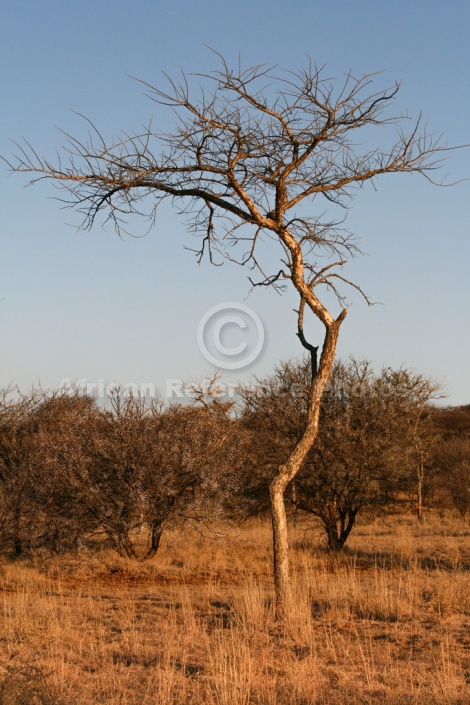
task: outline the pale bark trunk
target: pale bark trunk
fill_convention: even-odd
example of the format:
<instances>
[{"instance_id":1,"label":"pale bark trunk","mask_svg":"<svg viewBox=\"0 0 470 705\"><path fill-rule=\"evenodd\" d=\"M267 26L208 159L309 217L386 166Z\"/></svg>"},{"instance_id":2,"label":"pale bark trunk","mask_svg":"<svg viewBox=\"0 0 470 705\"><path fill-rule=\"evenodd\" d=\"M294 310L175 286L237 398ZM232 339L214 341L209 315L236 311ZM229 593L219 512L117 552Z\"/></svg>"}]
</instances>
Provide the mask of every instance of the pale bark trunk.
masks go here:
<instances>
[{"instance_id":1,"label":"pale bark trunk","mask_svg":"<svg viewBox=\"0 0 470 705\"><path fill-rule=\"evenodd\" d=\"M337 319L326 326L326 333L317 374L312 380L306 426L305 431L285 463L279 468L278 472L270 484L270 501L273 537L273 559L276 612L278 617L282 618L289 606L291 589L289 565L289 551L286 510L285 505L285 492L289 483L294 479L314 442L318 433L320 408L321 400L333 366L340 325L346 315L345 309Z\"/></svg>"},{"instance_id":2,"label":"pale bark trunk","mask_svg":"<svg viewBox=\"0 0 470 705\"><path fill-rule=\"evenodd\" d=\"M423 522L423 491L424 473L424 469L423 464L421 461L418 467L417 478L417 518L419 522Z\"/></svg>"},{"instance_id":3,"label":"pale bark trunk","mask_svg":"<svg viewBox=\"0 0 470 705\"><path fill-rule=\"evenodd\" d=\"M421 418L422 408L421 408L415 427L415 445L417 464L417 498L416 511L418 522L423 522L423 491L425 471L424 459L424 455L421 444L420 445L418 434L418 429L420 418Z\"/></svg>"}]
</instances>

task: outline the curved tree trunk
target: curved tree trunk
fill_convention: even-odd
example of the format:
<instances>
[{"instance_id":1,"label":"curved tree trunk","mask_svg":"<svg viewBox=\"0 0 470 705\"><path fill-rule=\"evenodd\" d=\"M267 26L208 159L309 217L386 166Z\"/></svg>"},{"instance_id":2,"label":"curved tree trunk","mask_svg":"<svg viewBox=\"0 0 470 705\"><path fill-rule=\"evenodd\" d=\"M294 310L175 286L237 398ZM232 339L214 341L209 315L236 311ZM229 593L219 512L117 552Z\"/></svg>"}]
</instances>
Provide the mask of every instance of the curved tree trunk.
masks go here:
<instances>
[{"instance_id":1,"label":"curved tree trunk","mask_svg":"<svg viewBox=\"0 0 470 705\"><path fill-rule=\"evenodd\" d=\"M143 560L148 560L154 557L158 551L163 531L163 523L158 520L153 520L151 524L150 533L150 545L147 552L144 556Z\"/></svg>"},{"instance_id":2,"label":"curved tree trunk","mask_svg":"<svg viewBox=\"0 0 470 705\"><path fill-rule=\"evenodd\" d=\"M305 431L286 461L279 469L270 486L270 502L273 537L273 560L275 595L277 616L281 618L287 611L290 599L291 587L289 565L289 551L286 510L285 505L285 492L288 485L296 476L309 451L313 445L318 433L321 400L333 366L340 325L347 314L344 309L338 318L325 324L326 330L318 371L312 378Z\"/></svg>"},{"instance_id":3,"label":"curved tree trunk","mask_svg":"<svg viewBox=\"0 0 470 705\"><path fill-rule=\"evenodd\" d=\"M327 536L327 542L328 550L332 552L340 552L344 547L354 526L358 509L342 513L338 520L333 517L325 517L323 520Z\"/></svg>"}]
</instances>

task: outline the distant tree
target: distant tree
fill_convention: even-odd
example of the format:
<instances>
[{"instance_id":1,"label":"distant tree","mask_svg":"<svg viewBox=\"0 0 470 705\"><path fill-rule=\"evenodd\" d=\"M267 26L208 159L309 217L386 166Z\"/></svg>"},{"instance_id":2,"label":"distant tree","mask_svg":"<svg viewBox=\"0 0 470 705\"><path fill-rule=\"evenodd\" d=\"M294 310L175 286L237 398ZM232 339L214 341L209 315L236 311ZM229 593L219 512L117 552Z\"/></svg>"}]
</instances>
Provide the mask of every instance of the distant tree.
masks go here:
<instances>
[{"instance_id":1,"label":"distant tree","mask_svg":"<svg viewBox=\"0 0 470 705\"><path fill-rule=\"evenodd\" d=\"M402 434L407 443L408 451L406 458L410 472L410 481L415 489L414 493L416 498L416 515L419 521L423 521L423 505L426 475L426 471L432 466L432 458L433 446L437 439L433 431L431 423L433 410L432 402L444 396L442 383L429 377L417 374L411 370L402 368L396 371L387 368L384 374L383 385L385 394L390 394L400 402L401 416L403 427Z\"/></svg>"},{"instance_id":2,"label":"distant tree","mask_svg":"<svg viewBox=\"0 0 470 705\"><path fill-rule=\"evenodd\" d=\"M148 404L145 400L121 394L117 389L110 408L101 408L92 417L78 418L70 431L82 440L77 449L78 453L71 454L69 445L57 457L59 463L66 472L84 508L95 519L118 553L134 559L150 559L157 553L164 530L170 527L180 526L183 521L207 519L205 504L213 494L219 473L225 470L233 455L230 450L234 426L230 419L195 408L176 406L166 409L159 403Z\"/></svg>"},{"instance_id":3,"label":"distant tree","mask_svg":"<svg viewBox=\"0 0 470 705\"><path fill-rule=\"evenodd\" d=\"M470 438L455 438L444 442L440 445L436 455L436 459L438 463L440 484L448 494L451 504L460 514L463 519L470 510Z\"/></svg>"},{"instance_id":4,"label":"distant tree","mask_svg":"<svg viewBox=\"0 0 470 705\"><path fill-rule=\"evenodd\" d=\"M440 440L433 450L433 459L437 474L437 482L440 489L445 495L451 507L455 508L463 518L470 512L470 405L456 407L450 407L442 409L435 409L433 416L433 426L434 432L439 434Z\"/></svg>"},{"instance_id":5,"label":"distant tree","mask_svg":"<svg viewBox=\"0 0 470 705\"><path fill-rule=\"evenodd\" d=\"M287 496L294 507L319 518L325 531L328 548L335 551L343 548L354 526L358 513L365 508L376 511L387 506L410 483L410 472L416 473L416 419L421 413L421 402L416 397L418 388L422 389L430 381L403 369L396 372L386 368L376 375L368 361L335 362L323 397L319 434L296 478L292 481ZM258 387L244 392L245 408L242 420L252 432L254 440L251 456L247 460L247 490L245 501L248 511L257 511L265 506L270 478L280 460L295 444L304 426L308 406L309 360L301 363L284 363L268 378L261 380Z\"/></svg>"},{"instance_id":6,"label":"distant tree","mask_svg":"<svg viewBox=\"0 0 470 705\"><path fill-rule=\"evenodd\" d=\"M433 423L437 432L446 440L453 438L466 438L470 437L470 404L467 405L443 407L437 408L433 416Z\"/></svg>"},{"instance_id":7,"label":"distant tree","mask_svg":"<svg viewBox=\"0 0 470 705\"><path fill-rule=\"evenodd\" d=\"M136 559L149 559L157 553L163 533L168 527L180 527L186 521L209 524L221 516L225 493L230 487L230 479L243 451L236 425L223 404L195 407L173 406L169 408L124 394L116 389L110 406L98 407L90 397L37 390L26 396L5 393L0 404L0 538L3 546L12 546L17 555L39 548L58 551L88 543L94 537L104 534L111 546L121 555Z\"/></svg>"},{"instance_id":8,"label":"distant tree","mask_svg":"<svg viewBox=\"0 0 470 705\"><path fill-rule=\"evenodd\" d=\"M398 83L386 90L372 89L373 74L357 78L350 74L336 84L313 64L295 73L266 66L232 70L221 57L221 68L207 76L197 75L199 94L194 96L188 75L183 75L180 84L170 79L167 91L144 83L151 99L177 113L175 131L165 134L154 132L152 127L107 141L91 122L89 138L80 139L66 134L65 154L55 164L41 157L26 143L11 165L13 171L34 174L34 180L49 179L66 190L71 204L84 216L83 227L91 227L102 212L121 233L129 216L147 214L152 226L159 204L167 197L186 215L191 230L202 237L198 258L206 254L215 263L218 255L259 272L261 278L251 284L279 288L291 284L298 294L297 335L311 357L309 397L304 429L295 446L282 460L270 486L274 555L274 577L279 613L286 607L289 590L288 542L284 492L298 472L317 436L321 400L332 369L339 332L347 313L341 286L353 284L340 273L348 258L360 252L355 242L343 228L344 211L358 187L389 173L418 173L430 180L446 147L422 129L420 120L410 124L407 118L387 112L399 90ZM321 347L309 343L304 333L304 312L308 311L323 324L325 336ZM341 308L333 315L320 294L322 286L336 293ZM274 241L279 260L271 271L263 260L264 251ZM369 141L376 128L390 128L392 135L380 134L380 148L370 147ZM316 215L306 206L314 202Z\"/></svg>"},{"instance_id":9,"label":"distant tree","mask_svg":"<svg viewBox=\"0 0 470 705\"><path fill-rule=\"evenodd\" d=\"M89 513L84 505L76 484L72 480L69 473L70 459L80 460L81 466L85 467L88 463L87 450L88 438L76 432L79 422L91 427L91 420L96 419L98 410L92 398L77 394L64 394L61 389L44 394L41 402L31 415L35 430L31 438L32 452L29 481L30 492L34 499L36 510L36 530L32 548L43 547L56 552L73 548L86 543L100 528L97 517Z\"/></svg>"},{"instance_id":10,"label":"distant tree","mask_svg":"<svg viewBox=\"0 0 470 705\"><path fill-rule=\"evenodd\" d=\"M366 507L375 511L386 506L400 488L401 470L401 459L406 449L402 432L401 408L395 397L383 394L383 372L377 376L368 362L351 359L346 363L336 362L324 397L319 437L299 475L295 503L300 508L318 517L321 521L326 533L328 548L333 551L342 550L354 526L358 513Z\"/></svg>"},{"instance_id":11,"label":"distant tree","mask_svg":"<svg viewBox=\"0 0 470 705\"><path fill-rule=\"evenodd\" d=\"M68 397L55 392L44 392L38 389L22 396L17 390L5 390L0 401L0 512L1 534L5 545L12 545L17 556L28 550L46 547L51 550L60 550L76 546L77 542L95 527L80 508L80 504L73 487L68 481L64 466L58 462L59 454L70 454L80 441L68 431L75 416L84 417L92 407L92 400L81 397Z\"/></svg>"},{"instance_id":12,"label":"distant tree","mask_svg":"<svg viewBox=\"0 0 470 705\"><path fill-rule=\"evenodd\" d=\"M32 532L25 530L25 522L30 521L31 497L29 475L32 453L32 433L31 414L40 402L40 394L20 395L16 388L1 389L0 398L0 535L3 545L12 545L17 556L25 551L25 542Z\"/></svg>"}]
</instances>

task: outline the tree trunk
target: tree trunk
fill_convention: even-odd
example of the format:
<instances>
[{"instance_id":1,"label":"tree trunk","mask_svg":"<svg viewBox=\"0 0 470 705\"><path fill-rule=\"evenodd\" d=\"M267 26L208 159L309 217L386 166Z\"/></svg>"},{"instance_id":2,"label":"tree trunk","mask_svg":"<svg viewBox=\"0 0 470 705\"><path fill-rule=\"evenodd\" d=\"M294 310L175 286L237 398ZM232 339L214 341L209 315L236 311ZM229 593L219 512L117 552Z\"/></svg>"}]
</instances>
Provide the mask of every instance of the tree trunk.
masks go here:
<instances>
[{"instance_id":1,"label":"tree trunk","mask_svg":"<svg viewBox=\"0 0 470 705\"><path fill-rule=\"evenodd\" d=\"M417 514L417 518L419 522L423 522L423 488L424 474L424 470L421 463L418 468L417 479L417 505L416 510Z\"/></svg>"},{"instance_id":2,"label":"tree trunk","mask_svg":"<svg viewBox=\"0 0 470 705\"><path fill-rule=\"evenodd\" d=\"M19 556L23 555L24 551L23 543L21 535L22 534L21 527L21 509L17 504L14 509L13 526L13 541L15 556L19 557Z\"/></svg>"},{"instance_id":3,"label":"tree trunk","mask_svg":"<svg viewBox=\"0 0 470 705\"><path fill-rule=\"evenodd\" d=\"M342 514L337 521L333 516L323 518L323 521L327 536L327 542L328 550L332 552L338 552L342 551L347 540L354 526L357 513L358 510L351 510Z\"/></svg>"},{"instance_id":4,"label":"tree trunk","mask_svg":"<svg viewBox=\"0 0 470 705\"><path fill-rule=\"evenodd\" d=\"M23 545L21 540L18 535L19 534L15 534L14 541L14 552L16 557L18 557L22 555L24 551L23 550Z\"/></svg>"},{"instance_id":5,"label":"tree trunk","mask_svg":"<svg viewBox=\"0 0 470 705\"><path fill-rule=\"evenodd\" d=\"M150 536L150 545L148 550L143 559L143 560L147 560L153 558L156 554L159 548L162 534L163 532L163 525L161 521L154 520L152 522Z\"/></svg>"},{"instance_id":6,"label":"tree trunk","mask_svg":"<svg viewBox=\"0 0 470 705\"><path fill-rule=\"evenodd\" d=\"M418 522L423 522L423 489L425 473L425 469L424 454L418 438L418 431L416 425L415 430L416 439L415 443L417 459L417 500L416 511Z\"/></svg>"},{"instance_id":7,"label":"tree trunk","mask_svg":"<svg viewBox=\"0 0 470 705\"><path fill-rule=\"evenodd\" d=\"M321 400L333 366L340 325L346 314L345 309L337 319L326 325L326 333L317 374L312 380L310 393L306 427L302 436L294 448L286 462L279 468L278 472L270 484L270 503L273 537L273 561L276 613L278 618L282 618L287 612L290 600L291 588L289 565L289 551L286 510L285 505L285 492L288 485L296 476L308 452L313 445L318 433L320 408Z\"/></svg>"},{"instance_id":8,"label":"tree trunk","mask_svg":"<svg viewBox=\"0 0 470 705\"><path fill-rule=\"evenodd\" d=\"M338 532L336 523L331 523L326 526L327 540L327 545L328 551L334 553L338 553L342 550L343 544L339 535L338 536Z\"/></svg>"},{"instance_id":9,"label":"tree trunk","mask_svg":"<svg viewBox=\"0 0 470 705\"><path fill-rule=\"evenodd\" d=\"M291 500L293 508L293 523L295 527L297 524L298 516L297 493L297 488L295 478L294 479L291 484Z\"/></svg>"}]
</instances>

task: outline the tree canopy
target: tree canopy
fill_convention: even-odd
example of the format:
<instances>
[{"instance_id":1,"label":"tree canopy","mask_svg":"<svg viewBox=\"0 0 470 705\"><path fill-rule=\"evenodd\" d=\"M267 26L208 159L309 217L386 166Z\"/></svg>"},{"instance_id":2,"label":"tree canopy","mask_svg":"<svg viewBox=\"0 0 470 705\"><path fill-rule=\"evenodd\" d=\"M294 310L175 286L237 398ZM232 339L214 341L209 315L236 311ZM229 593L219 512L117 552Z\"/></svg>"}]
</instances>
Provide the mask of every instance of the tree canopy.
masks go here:
<instances>
[{"instance_id":1,"label":"tree canopy","mask_svg":"<svg viewBox=\"0 0 470 705\"><path fill-rule=\"evenodd\" d=\"M340 327L347 313L344 285L353 287L365 296L360 285L346 278L341 270L349 258L360 252L357 242L344 227L344 219L356 189L386 174L418 173L434 183L434 174L449 149L440 138L428 133L419 116L415 121L392 109L400 84L376 89L377 74L356 77L350 72L338 81L329 77L325 68L311 63L295 72L268 65L231 68L219 54L219 68L208 74L182 74L178 80L167 77L166 89L141 81L151 101L174 112L175 128L168 132L154 130L152 123L131 134L108 139L90 120L88 136L83 138L64 132L65 142L55 161L42 157L28 142L18 145L17 155L9 162L13 171L32 175L32 181L48 179L65 191L65 202L81 213L83 227L91 228L100 214L112 222L118 233L125 232L131 215L147 216L150 227L157 223L158 206L168 197L185 218L190 231L201 238L195 252L200 260L206 253L211 262L219 263L219 256L252 269L252 286L271 286L279 290L289 283L298 293L297 335L311 357L311 376L305 426L296 444L282 461L270 487L274 551L274 573L278 602L285 604L289 586L287 527L284 500L285 489L297 474L317 436L321 400L333 367ZM310 343L304 334L304 312L309 312L323 324L326 333L321 347ZM340 304L340 314L330 312L321 292L325 286L335 294ZM277 247L277 258L263 258L263 245Z\"/></svg>"}]
</instances>

